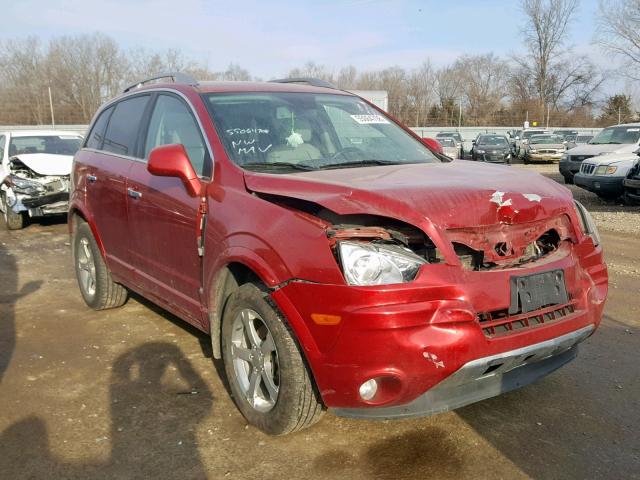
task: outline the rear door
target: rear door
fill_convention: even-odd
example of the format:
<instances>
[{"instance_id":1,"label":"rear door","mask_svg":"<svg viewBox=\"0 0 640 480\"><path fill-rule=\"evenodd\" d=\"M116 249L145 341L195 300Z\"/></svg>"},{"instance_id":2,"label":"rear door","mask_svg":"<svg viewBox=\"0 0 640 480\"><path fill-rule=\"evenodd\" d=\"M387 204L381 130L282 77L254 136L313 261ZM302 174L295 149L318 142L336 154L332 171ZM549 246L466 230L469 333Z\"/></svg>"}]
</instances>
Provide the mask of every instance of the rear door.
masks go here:
<instances>
[{"instance_id":1,"label":"rear door","mask_svg":"<svg viewBox=\"0 0 640 480\"><path fill-rule=\"evenodd\" d=\"M178 95L162 93L157 95L153 109L149 117L147 132L141 138L143 147L141 151L145 161L135 162L130 171L127 187L128 214L131 263L136 271L136 275L146 291L157 297L170 309L200 323L202 319L200 291L201 281L201 259L198 253L197 236L197 218L201 200L190 196L178 178L153 176L147 170L146 160L151 150L157 146L169 144L184 144L192 164L203 180L207 181L211 171L211 157L199 125L189 105Z\"/></svg>"},{"instance_id":2,"label":"rear door","mask_svg":"<svg viewBox=\"0 0 640 480\"><path fill-rule=\"evenodd\" d=\"M132 165L135 161L138 134L145 110L149 104L151 94L129 97L106 109L96 121L91 131L85 147L76 157L79 180L83 184L86 191L86 202L104 247L106 255L106 260L113 274L117 277L127 276L131 269L128 254L128 241L129 241L126 205L126 178Z\"/></svg>"}]
</instances>

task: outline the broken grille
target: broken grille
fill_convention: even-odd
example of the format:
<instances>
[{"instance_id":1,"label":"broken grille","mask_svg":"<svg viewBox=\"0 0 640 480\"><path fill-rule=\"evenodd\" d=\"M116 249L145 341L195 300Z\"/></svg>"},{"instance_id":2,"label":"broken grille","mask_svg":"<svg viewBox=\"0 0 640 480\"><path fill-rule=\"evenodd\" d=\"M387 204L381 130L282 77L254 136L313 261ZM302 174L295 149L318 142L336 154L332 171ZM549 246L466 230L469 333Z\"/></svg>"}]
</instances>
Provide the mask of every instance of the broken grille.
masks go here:
<instances>
[{"instance_id":1,"label":"broken grille","mask_svg":"<svg viewBox=\"0 0 640 480\"><path fill-rule=\"evenodd\" d=\"M536 311L523 314L519 314L510 316L507 309L491 312L483 313L479 315L479 322L485 336L491 338L509 334L524 329L551 323L571 316L577 312L576 301L572 301L566 304L549 306Z\"/></svg>"}]
</instances>

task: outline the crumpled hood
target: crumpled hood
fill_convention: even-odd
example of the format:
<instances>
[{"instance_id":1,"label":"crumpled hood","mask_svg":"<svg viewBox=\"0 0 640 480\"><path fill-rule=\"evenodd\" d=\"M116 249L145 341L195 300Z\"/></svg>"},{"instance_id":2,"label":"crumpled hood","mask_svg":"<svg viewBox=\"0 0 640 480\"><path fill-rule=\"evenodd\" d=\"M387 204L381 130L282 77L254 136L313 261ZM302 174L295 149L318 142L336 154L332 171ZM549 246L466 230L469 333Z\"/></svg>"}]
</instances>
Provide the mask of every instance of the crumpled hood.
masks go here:
<instances>
[{"instance_id":1,"label":"crumpled hood","mask_svg":"<svg viewBox=\"0 0 640 480\"><path fill-rule=\"evenodd\" d=\"M11 159L16 158L36 173L42 175L56 175L54 176L70 175L72 167L73 156L69 155L64 155L39 153L37 154L21 154L11 157Z\"/></svg>"},{"instance_id":2,"label":"crumpled hood","mask_svg":"<svg viewBox=\"0 0 640 480\"><path fill-rule=\"evenodd\" d=\"M513 167L493 165L467 161L455 161L450 163L420 164L338 169L281 175L245 172L245 181L248 191L311 201L339 214L372 214L394 218L419 226L429 223L442 229L460 228L487 225L521 223L557 216L573 208L573 197L568 189L536 173Z\"/></svg>"},{"instance_id":3,"label":"crumpled hood","mask_svg":"<svg viewBox=\"0 0 640 480\"><path fill-rule=\"evenodd\" d=\"M571 149L566 152L567 155L598 155L605 152L616 153L631 153L638 149L638 145L634 143L635 144L588 144L580 145Z\"/></svg>"}]
</instances>

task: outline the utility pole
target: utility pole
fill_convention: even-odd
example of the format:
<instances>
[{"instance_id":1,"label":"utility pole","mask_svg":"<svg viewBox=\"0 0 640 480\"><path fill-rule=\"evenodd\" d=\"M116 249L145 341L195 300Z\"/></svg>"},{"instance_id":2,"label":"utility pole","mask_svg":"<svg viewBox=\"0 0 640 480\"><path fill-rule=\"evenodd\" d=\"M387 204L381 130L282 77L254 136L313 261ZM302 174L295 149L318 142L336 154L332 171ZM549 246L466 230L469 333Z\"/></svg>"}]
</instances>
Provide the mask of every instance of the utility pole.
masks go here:
<instances>
[{"instance_id":1,"label":"utility pole","mask_svg":"<svg viewBox=\"0 0 640 480\"><path fill-rule=\"evenodd\" d=\"M53 105L52 100L52 93L51 88L49 85L48 90L49 99L51 116L52 127L55 128L55 121Z\"/></svg>"},{"instance_id":2,"label":"utility pole","mask_svg":"<svg viewBox=\"0 0 640 480\"><path fill-rule=\"evenodd\" d=\"M460 99L459 102L459 110L458 127L458 131L459 131L461 127L462 111L462 99Z\"/></svg>"},{"instance_id":3,"label":"utility pole","mask_svg":"<svg viewBox=\"0 0 640 480\"><path fill-rule=\"evenodd\" d=\"M548 104L547 107L547 114L546 125L546 129L550 128L549 127L550 108L550 104Z\"/></svg>"},{"instance_id":4,"label":"utility pole","mask_svg":"<svg viewBox=\"0 0 640 480\"><path fill-rule=\"evenodd\" d=\"M619 107L618 112L618 125L622 124L621 123L621 107Z\"/></svg>"}]
</instances>

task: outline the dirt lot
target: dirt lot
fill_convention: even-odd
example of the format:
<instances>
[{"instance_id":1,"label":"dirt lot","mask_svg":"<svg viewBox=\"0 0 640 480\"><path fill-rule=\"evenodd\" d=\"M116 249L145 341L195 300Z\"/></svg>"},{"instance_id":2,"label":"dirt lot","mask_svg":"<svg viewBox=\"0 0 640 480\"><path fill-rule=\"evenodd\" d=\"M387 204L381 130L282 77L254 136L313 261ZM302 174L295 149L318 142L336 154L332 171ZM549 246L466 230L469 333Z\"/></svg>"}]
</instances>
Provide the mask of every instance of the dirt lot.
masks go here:
<instances>
[{"instance_id":1,"label":"dirt lot","mask_svg":"<svg viewBox=\"0 0 640 480\"><path fill-rule=\"evenodd\" d=\"M577 361L535 384L512 393L434 417L391 422L354 421L328 415L310 430L282 438L270 438L246 425L227 394L216 364L209 358L206 337L142 299L134 297L121 309L98 313L88 310L80 297L71 266L66 225L61 222L38 223L16 233L0 229L0 478L226 478L259 479L280 478L416 479L435 478L640 478L640 377L638 373L640 337L640 263L638 210L601 203L589 194L578 193L597 214L611 270L611 294L601 329L583 345ZM556 167L530 167L552 175Z\"/></svg>"}]
</instances>

